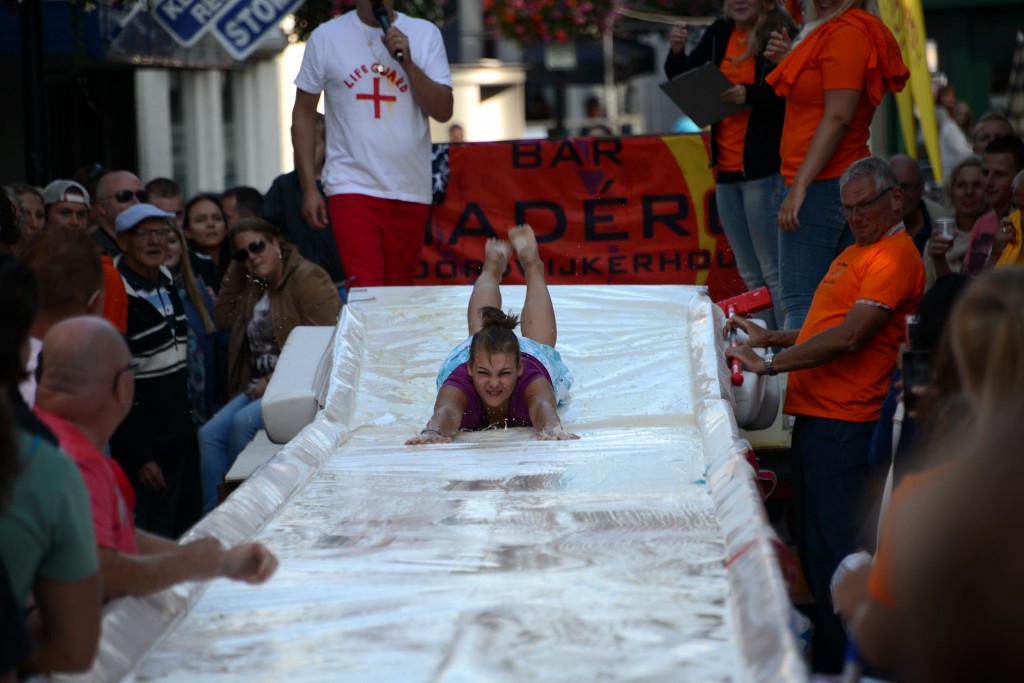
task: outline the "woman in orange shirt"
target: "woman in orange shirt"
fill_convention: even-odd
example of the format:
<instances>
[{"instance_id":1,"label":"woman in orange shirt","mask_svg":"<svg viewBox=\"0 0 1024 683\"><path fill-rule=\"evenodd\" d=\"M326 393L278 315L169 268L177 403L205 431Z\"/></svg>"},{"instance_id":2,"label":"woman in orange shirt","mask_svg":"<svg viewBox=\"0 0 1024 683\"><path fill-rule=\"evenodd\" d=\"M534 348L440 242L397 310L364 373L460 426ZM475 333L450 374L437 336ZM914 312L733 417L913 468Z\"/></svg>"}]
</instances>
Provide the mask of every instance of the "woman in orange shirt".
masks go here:
<instances>
[{"instance_id":1,"label":"woman in orange shirt","mask_svg":"<svg viewBox=\"0 0 1024 683\"><path fill-rule=\"evenodd\" d=\"M806 24L787 55L767 79L778 94L788 99L781 143L781 171L787 187L778 213L781 295L787 331L800 329L816 288L836 255L854 240L840 209L839 177L850 164L871 154L868 147L869 127L877 107L886 92L901 90L909 75L893 35L876 15L875 0L814 0L806 6ZM769 43L769 58L777 57L776 46ZM787 37L777 33L772 37L784 41Z\"/></svg>"},{"instance_id":2,"label":"woman in orange shirt","mask_svg":"<svg viewBox=\"0 0 1024 683\"><path fill-rule=\"evenodd\" d=\"M796 34L796 25L775 0L727 0L725 4L726 17L716 20L704 33L697 47L687 55L685 48L688 31L685 23L676 24L670 35L670 51L664 66L669 78L709 62L717 64L734 86L722 94L723 101L750 105L742 111L714 124L711 129L711 160L716 173L716 202L721 223L733 252L738 270L748 289L769 288L775 308L763 316L770 330L781 324L778 269L778 231L774 208L783 189L779 152L786 103L766 81L766 76L776 65L763 57L771 32L785 31L790 35Z\"/></svg>"}]
</instances>

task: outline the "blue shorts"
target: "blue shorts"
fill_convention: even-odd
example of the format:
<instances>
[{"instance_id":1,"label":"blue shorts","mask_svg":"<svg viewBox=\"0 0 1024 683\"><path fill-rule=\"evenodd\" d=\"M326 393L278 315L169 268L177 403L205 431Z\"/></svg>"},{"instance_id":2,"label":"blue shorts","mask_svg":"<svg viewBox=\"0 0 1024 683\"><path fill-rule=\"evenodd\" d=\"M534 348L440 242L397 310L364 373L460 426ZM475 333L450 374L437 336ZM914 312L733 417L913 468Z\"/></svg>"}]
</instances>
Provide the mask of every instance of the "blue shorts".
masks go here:
<instances>
[{"instance_id":1,"label":"blue shorts","mask_svg":"<svg viewBox=\"0 0 1024 683\"><path fill-rule=\"evenodd\" d=\"M542 364L549 374L556 399L560 406L566 400L574 380L573 374L563 361L558 351L554 348L527 338L516 335L519 341L521 353L526 353L535 358ZM473 337L469 337L452 350L441 365L436 382L438 390L454 369L463 363L468 362L470 345Z\"/></svg>"}]
</instances>

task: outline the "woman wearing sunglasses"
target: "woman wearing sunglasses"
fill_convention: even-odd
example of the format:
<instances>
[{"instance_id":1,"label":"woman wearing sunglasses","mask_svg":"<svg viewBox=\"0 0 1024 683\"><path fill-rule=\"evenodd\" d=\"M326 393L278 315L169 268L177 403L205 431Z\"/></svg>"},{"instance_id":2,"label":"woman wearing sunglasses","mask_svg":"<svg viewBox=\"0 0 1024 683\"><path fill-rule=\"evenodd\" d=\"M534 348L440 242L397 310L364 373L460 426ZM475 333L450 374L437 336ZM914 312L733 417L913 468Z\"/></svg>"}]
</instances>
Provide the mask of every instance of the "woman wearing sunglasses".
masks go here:
<instances>
[{"instance_id":1,"label":"woman wearing sunglasses","mask_svg":"<svg viewBox=\"0 0 1024 683\"><path fill-rule=\"evenodd\" d=\"M293 246L285 242L277 227L262 219L249 218L240 220L231 230L228 238L234 255L224 277L215 309L217 328L231 331L228 361L228 395L232 398L199 430L204 514L218 503L217 488L241 451L264 425L261 410L261 400L282 349L293 328L302 325L335 325L342 307L338 291L326 271L303 258Z\"/></svg>"}]
</instances>

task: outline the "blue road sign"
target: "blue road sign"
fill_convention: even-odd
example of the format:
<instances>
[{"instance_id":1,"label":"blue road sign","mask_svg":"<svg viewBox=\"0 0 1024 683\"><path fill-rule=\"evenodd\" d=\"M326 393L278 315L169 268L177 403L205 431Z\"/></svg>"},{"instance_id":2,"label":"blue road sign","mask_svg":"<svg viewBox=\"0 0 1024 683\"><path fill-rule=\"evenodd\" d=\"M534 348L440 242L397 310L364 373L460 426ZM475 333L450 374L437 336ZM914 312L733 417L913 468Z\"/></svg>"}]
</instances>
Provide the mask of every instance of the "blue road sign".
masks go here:
<instances>
[{"instance_id":1,"label":"blue road sign","mask_svg":"<svg viewBox=\"0 0 1024 683\"><path fill-rule=\"evenodd\" d=\"M193 45L208 30L214 19L229 5L235 0L158 0L154 8L154 15L157 20L171 35L178 43L186 47Z\"/></svg>"},{"instance_id":2,"label":"blue road sign","mask_svg":"<svg viewBox=\"0 0 1024 683\"><path fill-rule=\"evenodd\" d=\"M265 34L276 27L283 18L301 5L304 0L237 0L229 8L219 15L214 23L214 35L228 52L237 60L244 60L253 52Z\"/></svg>"}]
</instances>

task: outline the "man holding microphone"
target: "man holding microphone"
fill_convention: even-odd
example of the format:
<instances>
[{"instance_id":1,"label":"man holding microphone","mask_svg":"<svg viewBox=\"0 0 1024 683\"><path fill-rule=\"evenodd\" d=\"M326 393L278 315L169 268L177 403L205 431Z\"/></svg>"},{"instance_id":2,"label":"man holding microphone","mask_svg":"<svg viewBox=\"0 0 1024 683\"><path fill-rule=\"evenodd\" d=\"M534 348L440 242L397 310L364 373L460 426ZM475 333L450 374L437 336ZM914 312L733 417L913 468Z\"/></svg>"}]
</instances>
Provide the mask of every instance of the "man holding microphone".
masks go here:
<instances>
[{"instance_id":1,"label":"man holding microphone","mask_svg":"<svg viewBox=\"0 0 1024 683\"><path fill-rule=\"evenodd\" d=\"M358 0L356 9L322 24L311 34L296 82L297 89L292 118L292 136L296 166L303 192L303 216L309 224L320 229L332 225L343 269L354 287L412 285L432 197L431 178L431 152L428 117L445 123L452 117L453 105L450 71L440 32L432 23L393 11L393 0ZM322 175L324 198L314 176L315 112L322 92L325 97L327 136L326 160ZM374 4L383 6L376 13Z\"/></svg>"}]
</instances>

